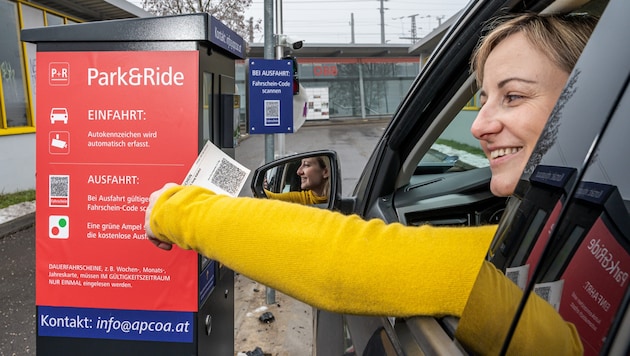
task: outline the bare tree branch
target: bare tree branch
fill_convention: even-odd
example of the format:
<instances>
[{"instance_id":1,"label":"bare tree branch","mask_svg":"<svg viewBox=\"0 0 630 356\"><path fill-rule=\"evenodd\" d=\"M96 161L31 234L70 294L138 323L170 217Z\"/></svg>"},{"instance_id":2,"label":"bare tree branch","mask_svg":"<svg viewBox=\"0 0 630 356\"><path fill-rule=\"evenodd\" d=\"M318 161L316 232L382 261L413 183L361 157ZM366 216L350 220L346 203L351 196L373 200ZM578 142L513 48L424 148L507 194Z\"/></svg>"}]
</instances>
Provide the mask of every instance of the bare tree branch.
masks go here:
<instances>
[{"instance_id":1,"label":"bare tree branch","mask_svg":"<svg viewBox=\"0 0 630 356\"><path fill-rule=\"evenodd\" d=\"M208 13L215 17L244 38L249 40L250 34L261 29L262 25L262 19L255 20L250 27L250 21L245 19L244 13L252 5L252 0L219 0L215 1L211 0L143 0L142 5L143 9L157 16L161 16L194 13Z\"/></svg>"}]
</instances>

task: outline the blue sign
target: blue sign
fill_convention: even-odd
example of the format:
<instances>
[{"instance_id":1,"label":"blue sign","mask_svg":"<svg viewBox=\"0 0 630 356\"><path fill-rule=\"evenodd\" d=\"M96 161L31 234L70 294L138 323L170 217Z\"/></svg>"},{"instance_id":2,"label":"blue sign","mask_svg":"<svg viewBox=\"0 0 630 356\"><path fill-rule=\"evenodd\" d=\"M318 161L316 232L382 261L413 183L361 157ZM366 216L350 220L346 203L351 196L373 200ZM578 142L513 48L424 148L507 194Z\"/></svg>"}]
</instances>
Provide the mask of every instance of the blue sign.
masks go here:
<instances>
[{"instance_id":1,"label":"blue sign","mask_svg":"<svg viewBox=\"0 0 630 356\"><path fill-rule=\"evenodd\" d=\"M194 334L194 316L192 312L151 311L132 310L102 309L62 307L49 307L39 306L37 314L38 320L38 336L45 336L129 340L192 343Z\"/></svg>"},{"instance_id":2,"label":"blue sign","mask_svg":"<svg viewBox=\"0 0 630 356\"><path fill-rule=\"evenodd\" d=\"M293 133L293 61L287 60L249 59L248 105L249 109L249 134L255 134Z\"/></svg>"},{"instance_id":3,"label":"blue sign","mask_svg":"<svg viewBox=\"0 0 630 356\"><path fill-rule=\"evenodd\" d=\"M211 42L228 51L240 58L245 58L245 43L244 39L217 19L211 16L210 29L210 36Z\"/></svg>"}]
</instances>

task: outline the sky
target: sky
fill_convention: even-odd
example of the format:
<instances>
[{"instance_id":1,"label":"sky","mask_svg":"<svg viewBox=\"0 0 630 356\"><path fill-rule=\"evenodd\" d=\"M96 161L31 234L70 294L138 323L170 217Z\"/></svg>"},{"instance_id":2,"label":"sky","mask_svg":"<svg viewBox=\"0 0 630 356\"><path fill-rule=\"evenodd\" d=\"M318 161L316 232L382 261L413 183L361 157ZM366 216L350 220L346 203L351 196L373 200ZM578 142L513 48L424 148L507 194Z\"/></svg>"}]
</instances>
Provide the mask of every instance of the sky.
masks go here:
<instances>
[{"instance_id":1,"label":"sky","mask_svg":"<svg viewBox=\"0 0 630 356\"><path fill-rule=\"evenodd\" d=\"M308 43L350 43L352 38L351 19L354 18L355 43L366 44L381 43L381 0L282 0L283 33L295 39L300 39ZM455 14L467 4L469 0L383 0L385 42L390 43L412 43L412 16L415 15L416 38L422 38L441 23ZM263 19L264 15L264 0L253 0L251 8L246 13L246 18ZM254 35L254 42L260 42L264 41L262 32Z\"/></svg>"},{"instance_id":2,"label":"sky","mask_svg":"<svg viewBox=\"0 0 630 356\"><path fill-rule=\"evenodd\" d=\"M281 0L283 20L282 32L293 39L298 40L303 40L307 43L351 43L352 33L351 19L354 18L354 42L358 44L381 44L381 0ZM384 24L385 39L386 43L412 43L412 22L415 18L416 38L421 38L425 36L441 23L453 16L467 4L469 0L382 0L384 11ZM264 0L252 0L252 6L245 12L246 20L251 17L264 23ZM254 42L261 44L264 40L262 30L254 34ZM142 0L127 0L132 3L140 6ZM271 0L275 4L277 0Z\"/></svg>"}]
</instances>

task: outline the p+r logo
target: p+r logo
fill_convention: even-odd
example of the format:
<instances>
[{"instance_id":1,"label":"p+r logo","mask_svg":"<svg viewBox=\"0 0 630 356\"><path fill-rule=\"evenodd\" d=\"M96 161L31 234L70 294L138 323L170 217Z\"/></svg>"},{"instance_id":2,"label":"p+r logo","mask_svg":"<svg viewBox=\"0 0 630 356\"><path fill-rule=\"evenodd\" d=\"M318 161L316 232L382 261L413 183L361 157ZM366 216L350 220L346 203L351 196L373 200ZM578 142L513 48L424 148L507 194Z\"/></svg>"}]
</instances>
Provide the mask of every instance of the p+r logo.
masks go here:
<instances>
[{"instance_id":1,"label":"p+r logo","mask_svg":"<svg viewBox=\"0 0 630 356\"><path fill-rule=\"evenodd\" d=\"M70 79L70 64L67 62L49 62L49 84L52 86L65 86L69 85Z\"/></svg>"}]
</instances>

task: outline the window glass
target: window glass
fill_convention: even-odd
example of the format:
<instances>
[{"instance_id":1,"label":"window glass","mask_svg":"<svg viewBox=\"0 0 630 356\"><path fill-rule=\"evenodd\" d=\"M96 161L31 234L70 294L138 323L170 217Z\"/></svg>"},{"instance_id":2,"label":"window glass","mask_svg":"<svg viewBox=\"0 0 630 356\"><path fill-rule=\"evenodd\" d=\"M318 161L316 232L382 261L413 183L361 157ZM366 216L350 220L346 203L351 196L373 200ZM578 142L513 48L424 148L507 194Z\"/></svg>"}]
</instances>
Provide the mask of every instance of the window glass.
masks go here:
<instances>
[{"instance_id":1,"label":"window glass","mask_svg":"<svg viewBox=\"0 0 630 356\"><path fill-rule=\"evenodd\" d=\"M212 133L211 118L213 114L213 97L214 93L213 88L214 83L213 79L213 73L207 72L203 72L203 86L202 84L203 91L203 106L202 133L204 141L212 139Z\"/></svg>"},{"instance_id":2,"label":"window glass","mask_svg":"<svg viewBox=\"0 0 630 356\"><path fill-rule=\"evenodd\" d=\"M50 13L46 13L47 25L50 26L59 25L63 25L64 23L64 19L61 17Z\"/></svg>"},{"instance_id":3,"label":"window glass","mask_svg":"<svg viewBox=\"0 0 630 356\"><path fill-rule=\"evenodd\" d=\"M304 88L327 90L327 98L325 107L322 107L322 112L328 118L351 117L382 117L392 115L398 107L419 72L419 68L417 62L401 63L390 62L382 63L373 62L361 63L352 59L350 63L342 58L339 62L326 61L310 63L301 63L298 57L298 70L300 83ZM245 87L246 83L244 65L237 63L236 68L236 77L237 85ZM241 108L241 115L244 115L244 104L247 100L243 98ZM316 100L310 100L309 105L317 106Z\"/></svg>"},{"instance_id":4,"label":"window glass","mask_svg":"<svg viewBox=\"0 0 630 356\"><path fill-rule=\"evenodd\" d=\"M404 77L410 77L415 78L419 72L419 68L420 68L418 63L396 63L395 73L397 76Z\"/></svg>"},{"instance_id":5,"label":"window glass","mask_svg":"<svg viewBox=\"0 0 630 356\"><path fill-rule=\"evenodd\" d=\"M470 131L472 124L476 117L478 110L461 110L450 123L433 144L430 150L421 160L420 165L433 164L437 162L447 164L454 167L451 171L458 171L484 167L489 166L489 162L482 150L478 140L474 138Z\"/></svg>"},{"instance_id":6,"label":"window glass","mask_svg":"<svg viewBox=\"0 0 630 356\"><path fill-rule=\"evenodd\" d=\"M351 78L358 79L359 77L359 64L353 63L351 64L337 64L337 77L340 78Z\"/></svg>"},{"instance_id":7,"label":"window glass","mask_svg":"<svg viewBox=\"0 0 630 356\"><path fill-rule=\"evenodd\" d=\"M23 75L24 71L20 54L22 53L19 43L19 26L17 22L17 4L10 2L0 1L0 49L0 73L2 77L2 89L0 93L6 110L6 122L8 127L27 126L27 116L24 81Z\"/></svg>"},{"instance_id":8,"label":"window glass","mask_svg":"<svg viewBox=\"0 0 630 356\"><path fill-rule=\"evenodd\" d=\"M36 101L36 51L37 45L34 43L25 43L26 47L27 63L31 86L31 99L33 103ZM29 28L44 27L44 12L39 9L24 5L21 5L22 9L23 24L23 28ZM34 111L33 116L35 122L36 115ZM33 110L35 110L35 106L33 104Z\"/></svg>"},{"instance_id":9,"label":"window glass","mask_svg":"<svg viewBox=\"0 0 630 356\"><path fill-rule=\"evenodd\" d=\"M310 63L307 63L303 64L298 61L298 74L301 80L302 79L310 79L314 78L313 70L314 64Z\"/></svg>"}]
</instances>

